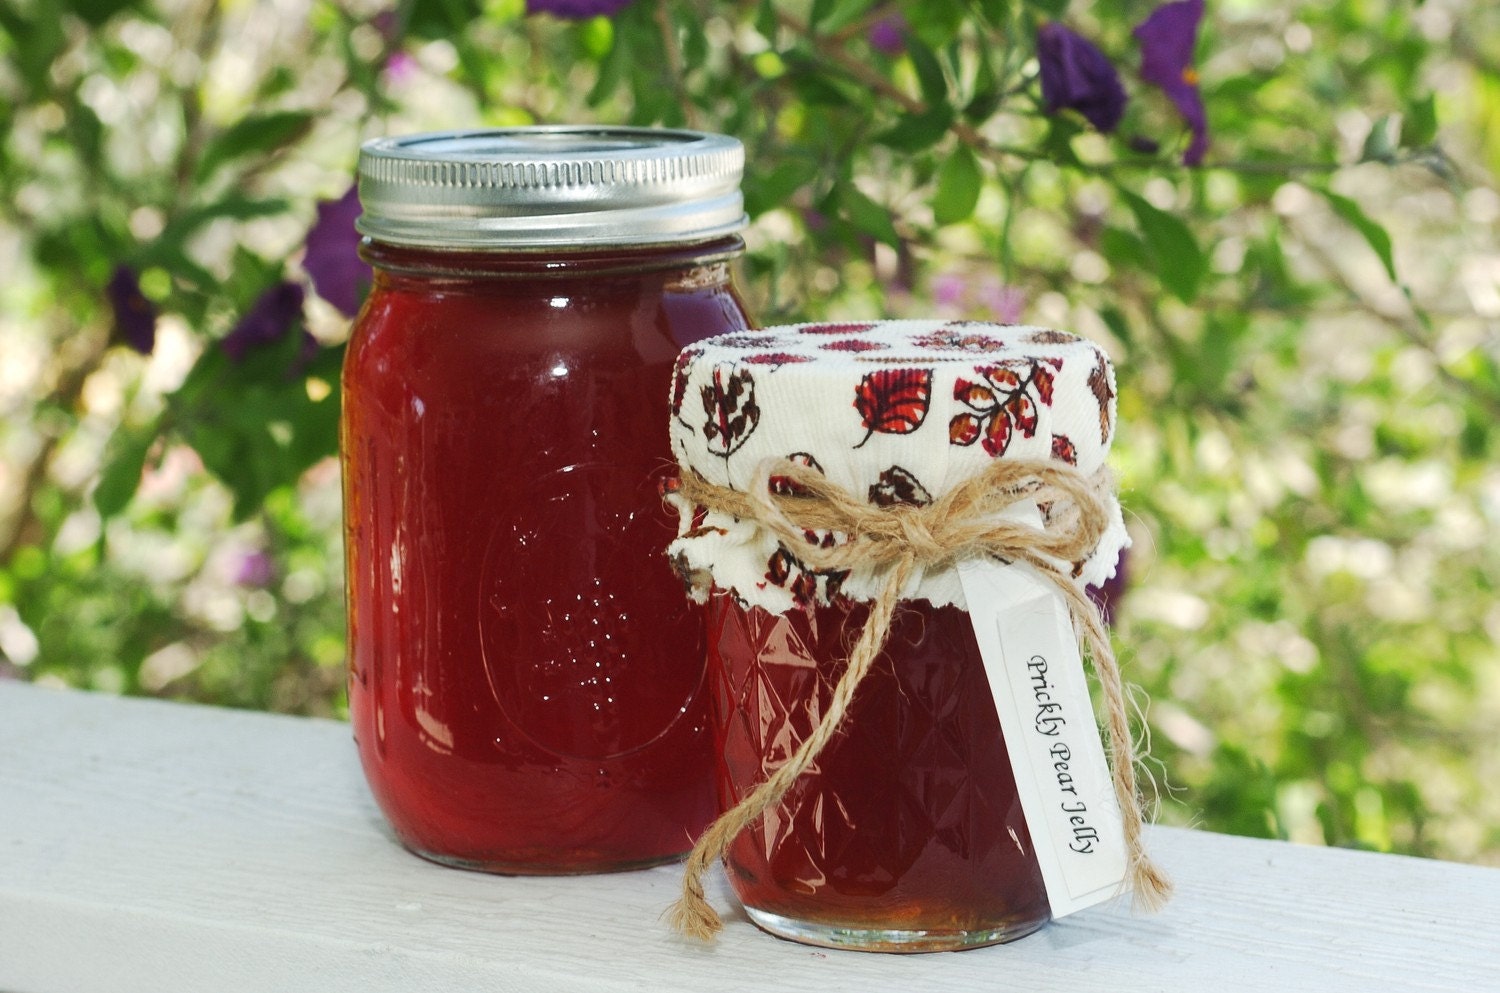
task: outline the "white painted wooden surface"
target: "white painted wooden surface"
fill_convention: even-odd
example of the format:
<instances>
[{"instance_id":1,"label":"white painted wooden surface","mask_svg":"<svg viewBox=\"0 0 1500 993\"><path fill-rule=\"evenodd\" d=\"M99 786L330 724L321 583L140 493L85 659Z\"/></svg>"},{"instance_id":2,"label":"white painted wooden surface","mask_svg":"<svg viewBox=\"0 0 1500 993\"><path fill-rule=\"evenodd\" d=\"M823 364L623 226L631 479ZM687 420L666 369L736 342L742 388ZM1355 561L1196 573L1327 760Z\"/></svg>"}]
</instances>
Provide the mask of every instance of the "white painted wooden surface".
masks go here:
<instances>
[{"instance_id":1,"label":"white painted wooden surface","mask_svg":"<svg viewBox=\"0 0 1500 993\"><path fill-rule=\"evenodd\" d=\"M840 993L1015 990L1126 993L1153 991L1500 991L1500 870L1372 854L1318 849L1171 829L1154 830L1153 847L1177 880L1179 895L1162 915L1140 918L1115 905L1085 911L1011 945L958 953L900 956L816 950L767 937L736 914L713 949L676 940L658 920L679 879L676 867L610 876L545 879L493 877L435 867L403 852L388 835L364 787L347 727L335 723L0 684L0 990L15 993L233 993L242 991L382 993L568 991L756 991Z\"/></svg>"}]
</instances>

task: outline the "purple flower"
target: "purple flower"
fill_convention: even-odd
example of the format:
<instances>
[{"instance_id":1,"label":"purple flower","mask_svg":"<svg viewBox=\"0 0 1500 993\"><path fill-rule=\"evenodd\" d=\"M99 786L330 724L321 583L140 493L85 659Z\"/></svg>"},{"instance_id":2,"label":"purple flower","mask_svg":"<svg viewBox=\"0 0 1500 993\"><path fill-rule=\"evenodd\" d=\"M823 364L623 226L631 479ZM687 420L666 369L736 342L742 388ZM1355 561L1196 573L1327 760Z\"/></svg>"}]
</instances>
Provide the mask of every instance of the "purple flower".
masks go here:
<instances>
[{"instance_id":1,"label":"purple flower","mask_svg":"<svg viewBox=\"0 0 1500 993\"><path fill-rule=\"evenodd\" d=\"M1116 69L1095 45L1063 25L1053 22L1042 26L1037 32L1037 49L1045 113L1054 114L1063 109L1075 109L1099 131L1109 133L1117 127L1123 115L1127 97Z\"/></svg>"},{"instance_id":2,"label":"purple flower","mask_svg":"<svg viewBox=\"0 0 1500 993\"><path fill-rule=\"evenodd\" d=\"M981 283L977 295L980 304L990 312L992 319L1002 324L1013 324L1018 322L1026 306L1026 293L1018 287L1006 285L998 279L990 278Z\"/></svg>"},{"instance_id":3,"label":"purple flower","mask_svg":"<svg viewBox=\"0 0 1500 993\"><path fill-rule=\"evenodd\" d=\"M1100 586L1089 586L1086 591L1099 607L1106 624L1113 625L1120 601L1123 597L1129 584L1129 547L1120 550L1114 574Z\"/></svg>"},{"instance_id":4,"label":"purple flower","mask_svg":"<svg viewBox=\"0 0 1500 993\"><path fill-rule=\"evenodd\" d=\"M526 0L526 12L533 15L541 13L547 13L559 18L576 20L600 16L611 16L630 4L634 0Z\"/></svg>"},{"instance_id":5,"label":"purple flower","mask_svg":"<svg viewBox=\"0 0 1500 993\"><path fill-rule=\"evenodd\" d=\"M393 51L386 61L381 74L388 85L399 86L411 81L418 73L420 68L416 59L404 50Z\"/></svg>"},{"instance_id":6,"label":"purple flower","mask_svg":"<svg viewBox=\"0 0 1500 993\"><path fill-rule=\"evenodd\" d=\"M154 347L158 313L155 307L141 292L137 273L129 266L119 265L115 269L105 289L106 296L113 312L115 336L129 347L142 355L150 355Z\"/></svg>"},{"instance_id":7,"label":"purple flower","mask_svg":"<svg viewBox=\"0 0 1500 993\"><path fill-rule=\"evenodd\" d=\"M935 305L941 308L950 309L961 307L966 296L967 282L963 276L956 273L940 273L930 281L929 290Z\"/></svg>"},{"instance_id":8,"label":"purple flower","mask_svg":"<svg viewBox=\"0 0 1500 993\"><path fill-rule=\"evenodd\" d=\"M240 558L235 571L234 582L242 587L263 588L270 584L275 574L275 564L270 554L263 550L255 550L244 553Z\"/></svg>"},{"instance_id":9,"label":"purple flower","mask_svg":"<svg viewBox=\"0 0 1500 993\"><path fill-rule=\"evenodd\" d=\"M370 21L371 26L375 28L384 42L390 43L399 39L402 32L403 25L395 10L387 9L376 14Z\"/></svg>"},{"instance_id":10,"label":"purple flower","mask_svg":"<svg viewBox=\"0 0 1500 993\"><path fill-rule=\"evenodd\" d=\"M1192 63L1198 29L1204 12L1204 0L1176 0L1158 7L1132 32L1141 47L1142 59L1140 74L1143 80L1160 88L1173 103L1191 129L1192 140L1183 157L1184 164L1194 166L1201 164L1208 145L1206 113L1199 86L1198 75Z\"/></svg>"},{"instance_id":11,"label":"purple flower","mask_svg":"<svg viewBox=\"0 0 1500 993\"><path fill-rule=\"evenodd\" d=\"M869 28L867 35L868 41L873 49L890 56L898 56L904 52L906 47L905 37L908 25L904 16L898 11L877 19Z\"/></svg>"},{"instance_id":12,"label":"purple flower","mask_svg":"<svg viewBox=\"0 0 1500 993\"><path fill-rule=\"evenodd\" d=\"M300 321L304 296L303 288L295 283L281 282L266 290L240 319L231 331L221 342L221 347L231 360L237 363L243 361L250 352L279 341Z\"/></svg>"},{"instance_id":13,"label":"purple flower","mask_svg":"<svg viewBox=\"0 0 1500 993\"><path fill-rule=\"evenodd\" d=\"M307 272L318 295L347 316L355 315L372 278L371 268L358 255L360 237L353 224L361 211L356 187L352 187L338 200L320 202L317 207L317 220L308 232L303 267Z\"/></svg>"}]
</instances>

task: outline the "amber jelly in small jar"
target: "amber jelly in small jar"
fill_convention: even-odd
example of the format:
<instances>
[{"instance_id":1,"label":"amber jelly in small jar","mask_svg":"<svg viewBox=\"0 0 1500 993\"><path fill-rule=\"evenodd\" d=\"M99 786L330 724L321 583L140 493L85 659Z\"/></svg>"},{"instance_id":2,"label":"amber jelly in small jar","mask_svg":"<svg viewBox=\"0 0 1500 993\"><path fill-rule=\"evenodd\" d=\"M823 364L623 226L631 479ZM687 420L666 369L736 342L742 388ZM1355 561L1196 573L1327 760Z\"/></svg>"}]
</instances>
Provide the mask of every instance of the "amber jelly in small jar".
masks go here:
<instances>
[{"instance_id":1,"label":"amber jelly in small jar","mask_svg":"<svg viewBox=\"0 0 1500 993\"><path fill-rule=\"evenodd\" d=\"M811 324L722 336L685 349L674 379L671 434L683 481L681 531L668 553L709 617L708 643L722 806L732 809L783 765L820 725L886 581L871 569L815 567L804 560L847 539L846 533L809 529L781 538L752 519L685 498L688 482L738 494L796 494L799 485L764 468L795 466L873 508L926 507L1004 459L1066 466L1085 476L1100 471L1114 433L1113 373L1101 350L1077 336L1047 329L962 322L903 321L866 324ZM1052 913L958 572L947 567L915 571L900 589L886 638L833 734L785 795L737 834L724 852L728 879L752 922L773 934L817 945L879 951L923 951L964 948L1013 940L1044 926ZM1080 585L1111 575L1126 535L1113 494L1100 505L1101 539L1077 571Z\"/></svg>"}]
</instances>

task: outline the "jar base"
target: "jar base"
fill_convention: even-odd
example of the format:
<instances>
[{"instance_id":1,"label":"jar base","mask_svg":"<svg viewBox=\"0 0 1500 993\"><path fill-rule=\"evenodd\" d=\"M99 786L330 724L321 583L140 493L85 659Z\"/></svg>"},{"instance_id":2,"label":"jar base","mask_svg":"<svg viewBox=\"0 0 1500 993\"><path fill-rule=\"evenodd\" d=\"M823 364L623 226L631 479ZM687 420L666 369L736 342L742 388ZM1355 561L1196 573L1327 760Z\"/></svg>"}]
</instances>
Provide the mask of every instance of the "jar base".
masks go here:
<instances>
[{"instance_id":1,"label":"jar base","mask_svg":"<svg viewBox=\"0 0 1500 993\"><path fill-rule=\"evenodd\" d=\"M916 953L960 950L1010 942L1034 933L1047 923L1049 918L1002 924L996 927L972 930L952 929L932 929L918 930L845 927L784 917L746 906L745 911L753 924L774 936L810 945L843 950L896 953Z\"/></svg>"},{"instance_id":2,"label":"jar base","mask_svg":"<svg viewBox=\"0 0 1500 993\"><path fill-rule=\"evenodd\" d=\"M525 876L565 876L603 874L641 870L681 861L687 853L683 852L651 857L645 859L549 862L537 860L516 861L500 860L479 860L445 855L426 851L406 844L407 850L424 859L445 867L498 875Z\"/></svg>"}]
</instances>

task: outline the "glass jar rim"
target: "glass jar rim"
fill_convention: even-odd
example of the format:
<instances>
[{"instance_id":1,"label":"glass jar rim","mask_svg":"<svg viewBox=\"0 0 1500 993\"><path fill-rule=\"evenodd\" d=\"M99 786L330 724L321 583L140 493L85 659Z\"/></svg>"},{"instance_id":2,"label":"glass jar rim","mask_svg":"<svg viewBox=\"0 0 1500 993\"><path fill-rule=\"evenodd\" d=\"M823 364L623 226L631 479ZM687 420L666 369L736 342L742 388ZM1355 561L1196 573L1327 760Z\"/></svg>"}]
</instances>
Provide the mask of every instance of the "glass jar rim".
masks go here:
<instances>
[{"instance_id":1,"label":"glass jar rim","mask_svg":"<svg viewBox=\"0 0 1500 993\"><path fill-rule=\"evenodd\" d=\"M705 241L742 231L747 223L740 186L744 164L744 146L730 136L688 130L576 125L433 132L370 140L361 149L357 181L363 212L355 226L362 234L381 242L414 247L486 249L534 249L597 245L657 245Z\"/></svg>"}]
</instances>

